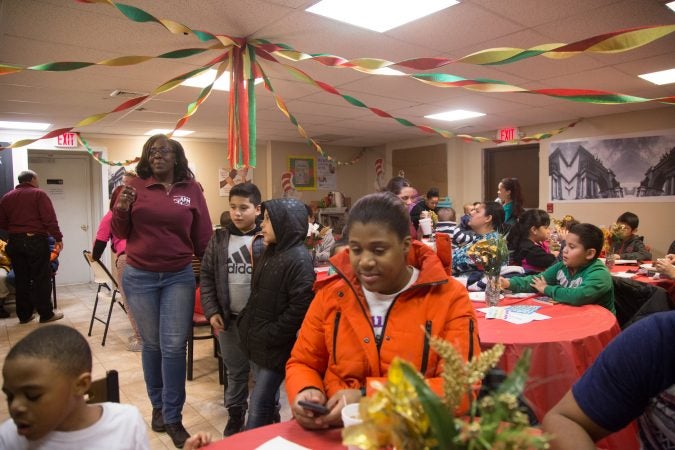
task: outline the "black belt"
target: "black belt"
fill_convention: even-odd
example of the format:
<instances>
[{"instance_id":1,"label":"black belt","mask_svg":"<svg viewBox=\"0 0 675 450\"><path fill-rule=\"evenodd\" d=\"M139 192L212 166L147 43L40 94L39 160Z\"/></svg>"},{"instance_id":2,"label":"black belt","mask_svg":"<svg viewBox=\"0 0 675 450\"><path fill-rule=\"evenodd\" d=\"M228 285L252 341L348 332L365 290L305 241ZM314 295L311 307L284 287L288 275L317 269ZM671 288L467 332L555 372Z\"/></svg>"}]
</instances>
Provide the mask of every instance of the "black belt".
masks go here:
<instances>
[{"instance_id":1,"label":"black belt","mask_svg":"<svg viewBox=\"0 0 675 450\"><path fill-rule=\"evenodd\" d=\"M42 238L46 239L48 236L43 234L35 233L10 233L9 236L10 238L14 237L17 238L21 238L26 237L31 238L35 237Z\"/></svg>"}]
</instances>

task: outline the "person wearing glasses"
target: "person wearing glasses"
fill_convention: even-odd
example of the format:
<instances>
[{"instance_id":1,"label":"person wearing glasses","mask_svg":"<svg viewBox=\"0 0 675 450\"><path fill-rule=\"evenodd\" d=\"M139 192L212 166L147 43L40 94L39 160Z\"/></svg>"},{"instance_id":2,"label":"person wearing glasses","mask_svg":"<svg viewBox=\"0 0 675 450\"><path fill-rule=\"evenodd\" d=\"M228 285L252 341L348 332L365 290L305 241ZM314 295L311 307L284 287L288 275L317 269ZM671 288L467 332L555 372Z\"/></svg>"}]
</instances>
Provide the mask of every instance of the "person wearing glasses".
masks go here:
<instances>
[{"instance_id":1,"label":"person wearing glasses","mask_svg":"<svg viewBox=\"0 0 675 450\"><path fill-rule=\"evenodd\" d=\"M136 320L142 339L142 364L147 391L152 405L151 429L157 432L168 432L176 448L182 448L189 435L182 424L182 411L185 400L186 344L192 325L196 283L192 267L193 254L201 258L212 233L210 216L202 190L189 167L184 150L180 143L160 134L150 137L144 145L136 171L139 176L123 189L113 211L112 230L115 235L126 240L127 265L122 276L122 283L128 304Z\"/></svg>"}]
</instances>

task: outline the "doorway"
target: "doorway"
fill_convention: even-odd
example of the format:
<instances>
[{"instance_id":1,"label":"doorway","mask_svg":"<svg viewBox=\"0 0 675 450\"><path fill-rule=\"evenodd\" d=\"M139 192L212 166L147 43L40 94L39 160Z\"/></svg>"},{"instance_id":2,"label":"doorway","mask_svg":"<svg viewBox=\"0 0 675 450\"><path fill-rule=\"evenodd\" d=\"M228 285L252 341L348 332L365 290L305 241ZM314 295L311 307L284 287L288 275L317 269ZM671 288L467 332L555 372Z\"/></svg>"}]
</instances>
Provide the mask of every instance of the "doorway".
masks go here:
<instances>
[{"instance_id":1,"label":"doorway","mask_svg":"<svg viewBox=\"0 0 675 450\"><path fill-rule=\"evenodd\" d=\"M502 178L517 178L522 188L525 208L539 208L539 144L524 145L484 149L483 154L484 180L484 201L493 201L497 196L498 184Z\"/></svg>"},{"instance_id":2,"label":"doorway","mask_svg":"<svg viewBox=\"0 0 675 450\"><path fill-rule=\"evenodd\" d=\"M60 263L56 280L59 285L89 283L91 278L90 271L82 255L82 250L91 248L94 236L92 206L94 202L93 195L98 191L93 189L93 181L90 158L87 154L65 153L42 150L28 150L28 167L38 174L41 189L47 193L53 204L63 238L64 247L59 257Z\"/></svg>"}]
</instances>

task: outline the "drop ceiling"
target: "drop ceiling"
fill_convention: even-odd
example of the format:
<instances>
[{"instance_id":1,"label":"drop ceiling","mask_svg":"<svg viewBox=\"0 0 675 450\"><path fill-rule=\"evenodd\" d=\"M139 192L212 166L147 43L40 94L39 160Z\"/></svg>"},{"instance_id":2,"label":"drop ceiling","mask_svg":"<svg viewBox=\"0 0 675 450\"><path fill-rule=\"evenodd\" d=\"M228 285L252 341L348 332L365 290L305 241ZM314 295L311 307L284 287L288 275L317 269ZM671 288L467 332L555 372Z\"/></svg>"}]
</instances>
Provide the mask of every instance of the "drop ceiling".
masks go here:
<instances>
[{"instance_id":1,"label":"drop ceiling","mask_svg":"<svg viewBox=\"0 0 675 450\"><path fill-rule=\"evenodd\" d=\"M195 29L233 36L261 38L284 43L307 53L329 53L347 58L370 57L394 61L418 57L458 58L480 50L497 47L531 47L546 43L568 43L601 34L638 26L675 24L675 14L657 0L463 0L460 4L382 34L330 20L304 11L314 0L123 0L159 18L174 20ZM657 103L614 105L583 104L536 95L507 93L480 93L458 88L437 88L409 79L371 75L347 69L328 68L310 60L291 64L369 105L413 122L476 135L501 127L516 126L536 131L539 124L646 109L675 107ZM98 61L128 55L156 55L180 48L207 47L193 35L172 34L156 23L133 23L110 5L81 3L74 0L0 0L0 63L27 66L56 61ZM148 93L168 79L201 66L218 54L214 50L185 59L152 61L129 67L91 67L71 72L44 72L28 71L0 76L0 120L50 122L53 128L70 127L89 115L110 111L129 97L110 97L113 90ZM675 84L655 86L636 75L675 67L675 33L631 52L615 54L587 54L560 61L539 57L501 66L449 65L435 71L471 78L492 78L525 88L579 88L605 90L649 98L675 96ZM334 145L371 146L426 136L422 131L376 116L364 108L353 107L340 98L298 81L277 64L263 63L273 85L310 136L322 137ZM141 135L151 128L172 128L199 94L199 89L182 86L146 102L133 110L115 114L90 126L77 129L85 135ZM195 139L226 139L228 92L215 91L183 128L193 130ZM272 96L260 85L256 87L259 140L303 141L292 124L277 110ZM423 116L451 109L482 111L486 116L457 122L432 121Z\"/></svg>"}]
</instances>

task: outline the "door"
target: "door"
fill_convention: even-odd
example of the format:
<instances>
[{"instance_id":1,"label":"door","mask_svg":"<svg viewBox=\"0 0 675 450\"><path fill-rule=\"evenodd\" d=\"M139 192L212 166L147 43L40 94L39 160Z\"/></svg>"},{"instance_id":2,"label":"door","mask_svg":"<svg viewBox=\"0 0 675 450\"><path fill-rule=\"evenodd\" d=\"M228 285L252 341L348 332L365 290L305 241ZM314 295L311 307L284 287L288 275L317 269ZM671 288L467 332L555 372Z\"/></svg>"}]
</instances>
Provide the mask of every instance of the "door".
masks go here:
<instances>
[{"instance_id":1,"label":"door","mask_svg":"<svg viewBox=\"0 0 675 450\"><path fill-rule=\"evenodd\" d=\"M539 144L530 144L528 145L512 146L484 149L484 201L492 201L496 199L499 181L504 178L517 178L522 188L525 208L538 208L539 204Z\"/></svg>"},{"instance_id":2,"label":"door","mask_svg":"<svg viewBox=\"0 0 675 450\"><path fill-rule=\"evenodd\" d=\"M28 167L38 174L41 189L45 191L52 201L63 237L64 248L59 257L60 263L56 280L58 284L78 284L90 282L90 270L82 255L82 250L92 248L91 212L92 198L92 183L88 155L66 154L57 154L36 150L30 150L28 154Z\"/></svg>"}]
</instances>

